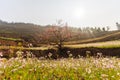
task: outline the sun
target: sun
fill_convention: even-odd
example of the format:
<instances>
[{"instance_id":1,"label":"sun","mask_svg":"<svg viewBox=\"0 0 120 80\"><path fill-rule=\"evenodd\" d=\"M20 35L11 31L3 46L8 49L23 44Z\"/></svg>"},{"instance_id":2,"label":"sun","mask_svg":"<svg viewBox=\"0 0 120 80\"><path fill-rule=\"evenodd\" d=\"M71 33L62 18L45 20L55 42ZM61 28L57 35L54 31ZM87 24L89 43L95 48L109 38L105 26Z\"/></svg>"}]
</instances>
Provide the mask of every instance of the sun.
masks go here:
<instances>
[{"instance_id":1,"label":"sun","mask_svg":"<svg viewBox=\"0 0 120 80\"><path fill-rule=\"evenodd\" d=\"M85 15L85 9L83 8L78 8L74 10L74 14L75 18L83 18Z\"/></svg>"}]
</instances>

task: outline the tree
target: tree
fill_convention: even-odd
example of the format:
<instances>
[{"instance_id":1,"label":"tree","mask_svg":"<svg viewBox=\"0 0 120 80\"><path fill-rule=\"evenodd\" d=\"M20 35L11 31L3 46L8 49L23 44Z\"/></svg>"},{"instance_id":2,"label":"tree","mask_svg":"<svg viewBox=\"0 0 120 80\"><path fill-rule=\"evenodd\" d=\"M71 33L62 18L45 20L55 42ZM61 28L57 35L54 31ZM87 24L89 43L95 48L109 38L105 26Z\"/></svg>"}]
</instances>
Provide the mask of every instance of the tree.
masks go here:
<instances>
[{"instance_id":1,"label":"tree","mask_svg":"<svg viewBox=\"0 0 120 80\"><path fill-rule=\"evenodd\" d=\"M103 27L102 30L104 33L106 31L105 27Z\"/></svg>"},{"instance_id":2,"label":"tree","mask_svg":"<svg viewBox=\"0 0 120 80\"><path fill-rule=\"evenodd\" d=\"M117 29L120 30L120 25L117 21L116 23Z\"/></svg>"},{"instance_id":3,"label":"tree","mask_svg":"<svg viewBox=\"0 0 120 80\"><path fill-rule=\"evenodd\" d=\"M68 26L66 25L68 24L63 24L59 21L58 23L53 25L49 27L48 26L46 30L45 28L44 34L42 34L42 40L45 40L47 44L48 42L51 46L51 44L56 45L57 45L58 51L58 53L61 53L63 45L63 41L64 42L68 40L72 37L72 33Z\"/></svg>"},{"instance_id":4,"label":"tree","mask_svg":"<svg viewBox=\"0 0 120 80\"><path fill-rule=\"evenodd\" d=\"M110 28L109 26L106 27L107 29L108 32Z\"/></svg>"}]
</instances>

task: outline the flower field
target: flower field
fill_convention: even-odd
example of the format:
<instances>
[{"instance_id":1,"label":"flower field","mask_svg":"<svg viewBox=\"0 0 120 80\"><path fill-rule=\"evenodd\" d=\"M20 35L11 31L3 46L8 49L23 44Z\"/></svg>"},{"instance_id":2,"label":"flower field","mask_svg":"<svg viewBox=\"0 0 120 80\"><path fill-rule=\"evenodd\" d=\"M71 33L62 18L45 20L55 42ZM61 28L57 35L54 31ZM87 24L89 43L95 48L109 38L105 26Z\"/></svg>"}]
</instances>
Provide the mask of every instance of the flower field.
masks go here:
<instances>
[{"instance_id":1,"label":"flower field","mask_svg":"<svg viewBox=\"0 0 120 80\"><path fill-rule=\"evenodd\" d=\"M33 58L22 59L24 58L12 58L8 60L4 59L0 59L0 80L119 80L120 78L120 59L118 58L113 58L115 57L109 58L95 58L91 57L89 58L82 58L76 59L70 58L66 59L52 60L41 59Z\"/></svg>"}]
</instances>

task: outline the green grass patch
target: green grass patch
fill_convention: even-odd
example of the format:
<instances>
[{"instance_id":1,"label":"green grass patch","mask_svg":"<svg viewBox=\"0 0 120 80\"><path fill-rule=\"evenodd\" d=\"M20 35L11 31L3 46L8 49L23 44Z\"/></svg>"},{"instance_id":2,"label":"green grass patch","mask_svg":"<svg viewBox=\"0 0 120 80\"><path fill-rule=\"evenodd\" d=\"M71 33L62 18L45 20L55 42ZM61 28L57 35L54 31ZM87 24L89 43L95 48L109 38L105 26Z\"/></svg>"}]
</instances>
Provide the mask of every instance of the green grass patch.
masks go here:
<instances>
[{"instance_id":1,"label":"green grass patch","mask_svg":"<svg viewBox=\"0 0 120 80\"><path fill-rule=\"evenodd\" d=\"M29 47L24 47L12 46L0 46L0 49L10 49L23 50L44 50L53 49L57 49L53 47L33 47L27 48Z\"/></svg>"},{"instance_id":2,"label":"green grass patch","mask_svg":"<svg viewBox=\"0 0 120 80\"><path fill-rule=\"evenodd\" d=\"M0 37L0 39L5 40L16 41L22 41L22 39L12 38Z\"/></svg>"}]
</instances>

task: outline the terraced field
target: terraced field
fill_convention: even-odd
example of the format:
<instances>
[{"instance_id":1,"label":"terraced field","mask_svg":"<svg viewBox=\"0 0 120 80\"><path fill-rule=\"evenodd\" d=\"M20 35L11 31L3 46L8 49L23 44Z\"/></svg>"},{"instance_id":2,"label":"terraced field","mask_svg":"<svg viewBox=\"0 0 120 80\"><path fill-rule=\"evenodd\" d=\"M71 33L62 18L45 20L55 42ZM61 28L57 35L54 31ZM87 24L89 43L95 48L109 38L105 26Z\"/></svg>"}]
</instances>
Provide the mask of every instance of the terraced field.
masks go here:
<instances>
[{"instance_id":1,"label":"terraced field","mask_svg":"<svg viewBox=\"0 0 120 80\"><path fill-rule=\"evenodd\" d=\"M66 42L63 44L81 44L88 43L101 42L107 41L120 40L120 32L118 31L112 31L114 32L110 32L105 35L98 37L90 39L80 40L74 41Z\"/></svg>"},{"instance_id":2,"label":"terraced field","mask_svg":"<svg viewBox=\"0 0 120 80\"><path fill-rule=\"evenodd\" d=\"M120 46L120 41L118 40L114 41L110 41L102 42L91 43L81 44L75 44L69 45L65 45L65 47L74 48L84 48L88 47L86 48L90 47L103 48L119 48Z\"/></svg>"}]
</instances>

